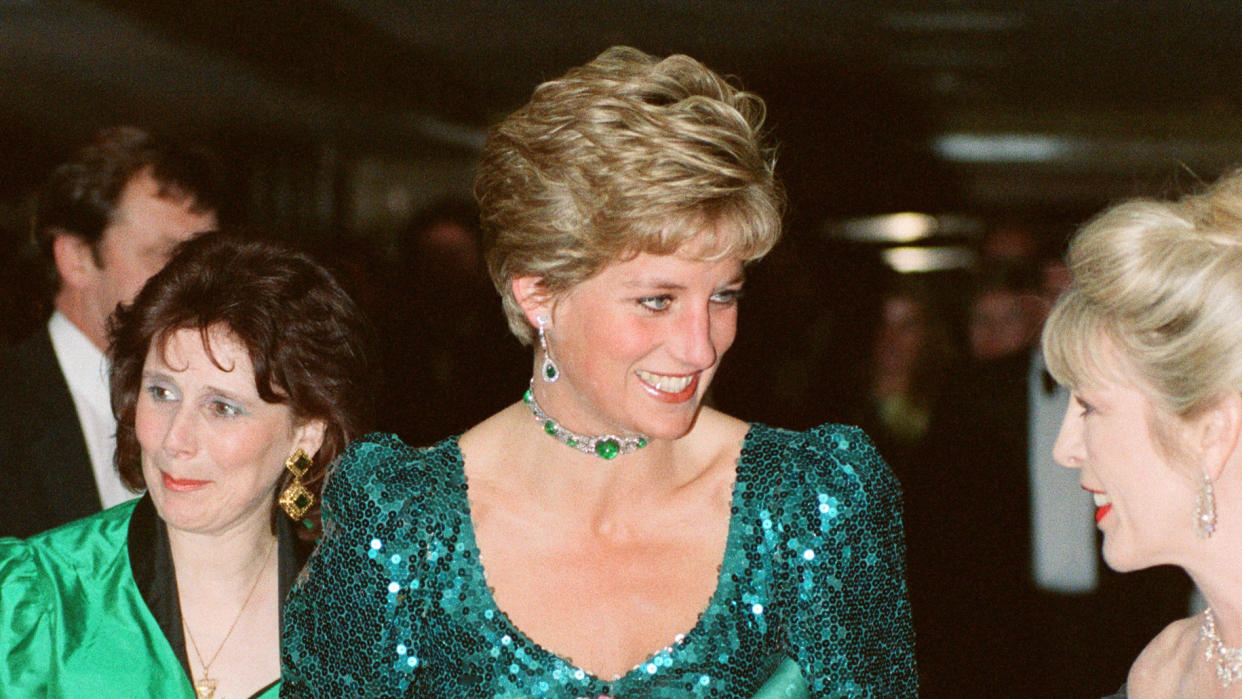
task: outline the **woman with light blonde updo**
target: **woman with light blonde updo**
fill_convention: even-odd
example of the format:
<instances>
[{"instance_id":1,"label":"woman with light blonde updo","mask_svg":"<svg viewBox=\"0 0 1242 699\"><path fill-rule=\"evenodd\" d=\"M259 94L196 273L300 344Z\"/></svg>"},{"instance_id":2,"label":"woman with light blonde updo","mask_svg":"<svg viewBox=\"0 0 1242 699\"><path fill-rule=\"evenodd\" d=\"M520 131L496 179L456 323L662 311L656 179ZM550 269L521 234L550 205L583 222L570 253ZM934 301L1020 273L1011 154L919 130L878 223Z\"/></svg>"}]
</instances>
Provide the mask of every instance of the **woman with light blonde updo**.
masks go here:
<instances>
[{"instance_id":1,"label":"woman with light blonde updo","mask_svg":"<svg viewBox=\"0 0 1242 699\"><path fill-rule=\"evenodd\" d=\"M744 269L776 245L784 201L763 129L764 103L685 55L658 59L633 49L615 48L537 89L530 102L490 130L476 182L489 269L515 335L533 348L531 389L512 405L462 434L417 451L386 435L364 439L349 449L325 489L325 536L286 612L285 696L550 697L703 697L912 696L916 689L897 483L863 432L835 424L797 433L744 422L702 404L715 372L735 336ZM763 367L755 367L755 380L769 380Z\"/></svg>"},{"instance_id":2,"label":"woman with light blonde updo","mask_svg":"<svg viewBox=\"0 0 1242 699\"><path fill-rule=\"evenodd\" d=\"M1081 470L1082 487L1095 499L1105 561L1115 570L1128 571L1164 564L1181 566L1192 578L1210 606L1203 613L1172 623L1147 646L1132 667L1123 693L1133 697L1242 697L1242 425L1242 171L1227 176L1206 191L1171 202L1136 200L1110 209L1085 226L1070 243L1069 264L1073 282L1055 306L1042 335L1049 370L1074 391L1053 454L1060 464Z\"/></svg>"}]
</instances>

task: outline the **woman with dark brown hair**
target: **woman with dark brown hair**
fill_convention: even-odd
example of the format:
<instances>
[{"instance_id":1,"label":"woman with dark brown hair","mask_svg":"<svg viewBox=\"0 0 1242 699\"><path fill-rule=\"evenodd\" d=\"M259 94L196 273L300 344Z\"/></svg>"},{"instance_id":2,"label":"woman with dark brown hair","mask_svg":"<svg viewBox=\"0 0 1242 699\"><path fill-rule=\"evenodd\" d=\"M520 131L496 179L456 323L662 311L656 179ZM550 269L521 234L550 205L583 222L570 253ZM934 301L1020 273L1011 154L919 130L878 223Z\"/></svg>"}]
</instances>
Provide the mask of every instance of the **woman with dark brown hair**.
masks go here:
<instances>
[{"instance_id":1,"label":"woman with dark brown hair","mask_svg":"<svg viewBox=\"0 0 1242 699\"><path fill-rule=\"evenodd\" d=\"M146 496L26 540L0 539L0 694L16 696L275 696L279 682L280 612L285 595L319 531L318 498L325 467L370 424L368 329L358 309L332 277L306 255L272 244L209 233L182 245L171 262L145 286L132 305L117 311L111 324L112 404L118 423L115 463L127 485Z\"/></svg>"}]
</instances>

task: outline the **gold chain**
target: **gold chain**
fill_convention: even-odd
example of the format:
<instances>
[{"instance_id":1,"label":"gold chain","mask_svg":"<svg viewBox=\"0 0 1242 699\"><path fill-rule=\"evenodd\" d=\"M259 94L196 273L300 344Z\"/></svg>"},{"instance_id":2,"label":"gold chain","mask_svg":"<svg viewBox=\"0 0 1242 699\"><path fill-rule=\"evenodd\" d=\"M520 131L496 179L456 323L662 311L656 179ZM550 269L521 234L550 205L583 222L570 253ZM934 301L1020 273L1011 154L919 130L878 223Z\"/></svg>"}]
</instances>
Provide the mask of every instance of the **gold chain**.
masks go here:
<instances>
[{"instance_id":1,"label":"gold chain","mask_svg":"<svg viewBox=\"0 0 1242 699\"><path fill-rule=\"evenodd\" d=\"M194 683L196 695L202 699L210 699L213 695L216 688L216 679L209 677L209 669L218 657L241 618L261 579L277 543L273 540L256 577L236 616L212 657L210 661L204 662L193 634L183 614L182 619L184 628L202 668L202 677Z\"/></svg>"}]
</instances>

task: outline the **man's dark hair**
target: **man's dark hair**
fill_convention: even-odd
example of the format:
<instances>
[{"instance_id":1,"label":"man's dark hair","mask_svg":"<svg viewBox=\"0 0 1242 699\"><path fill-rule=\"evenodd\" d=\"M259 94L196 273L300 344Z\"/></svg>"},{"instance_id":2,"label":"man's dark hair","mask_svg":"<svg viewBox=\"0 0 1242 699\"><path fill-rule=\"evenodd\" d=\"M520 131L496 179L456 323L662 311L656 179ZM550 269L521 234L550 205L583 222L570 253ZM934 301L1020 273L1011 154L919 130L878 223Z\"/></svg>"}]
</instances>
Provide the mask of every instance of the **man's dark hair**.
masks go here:
<instances>
[{"instance_id":1,"label":"man's dark hair","mask_svg":"<svg viewBox=\"0 0 1242 699\"><path fill-rule=\"evenodd\" d=\"M111 221L121 194L134 177L146 171L159 186L159 196L179 201L186 200L195 213L218 212L223 208L226 190L224 168L220 160L206 147L154 135L136 127L120 126L102 130L69 161L57 167L46 183L39 197L35 214L33 234L50 281L58 288L59 284L52 251L55 238L61 235L72 235L89 243L99 263L98 248L103 232Z\"/></svg>"}]
</instances>

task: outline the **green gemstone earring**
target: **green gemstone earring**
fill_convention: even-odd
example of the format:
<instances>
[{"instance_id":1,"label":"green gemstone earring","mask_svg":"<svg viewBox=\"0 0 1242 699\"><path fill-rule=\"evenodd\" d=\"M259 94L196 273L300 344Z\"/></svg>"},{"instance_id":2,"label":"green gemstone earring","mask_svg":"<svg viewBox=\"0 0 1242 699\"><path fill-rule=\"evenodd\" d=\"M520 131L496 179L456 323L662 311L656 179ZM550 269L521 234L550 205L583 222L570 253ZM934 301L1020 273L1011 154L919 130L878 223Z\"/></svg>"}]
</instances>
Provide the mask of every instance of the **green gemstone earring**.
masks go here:
<instances>
[{"instance_id":1,"label":"green gemstone earring","mask_svg":"<svg viewBox=\"0 0 1242 699\"><path fill-rule=\"evenodd\" d=\"M556 382L560 375L559 367L555 363L551 357L545 330L548 320L544 315L537 318L538 328L538 341L544 357L540 371L544 381L551 383Z\"/></svg>"}]
</instances>

